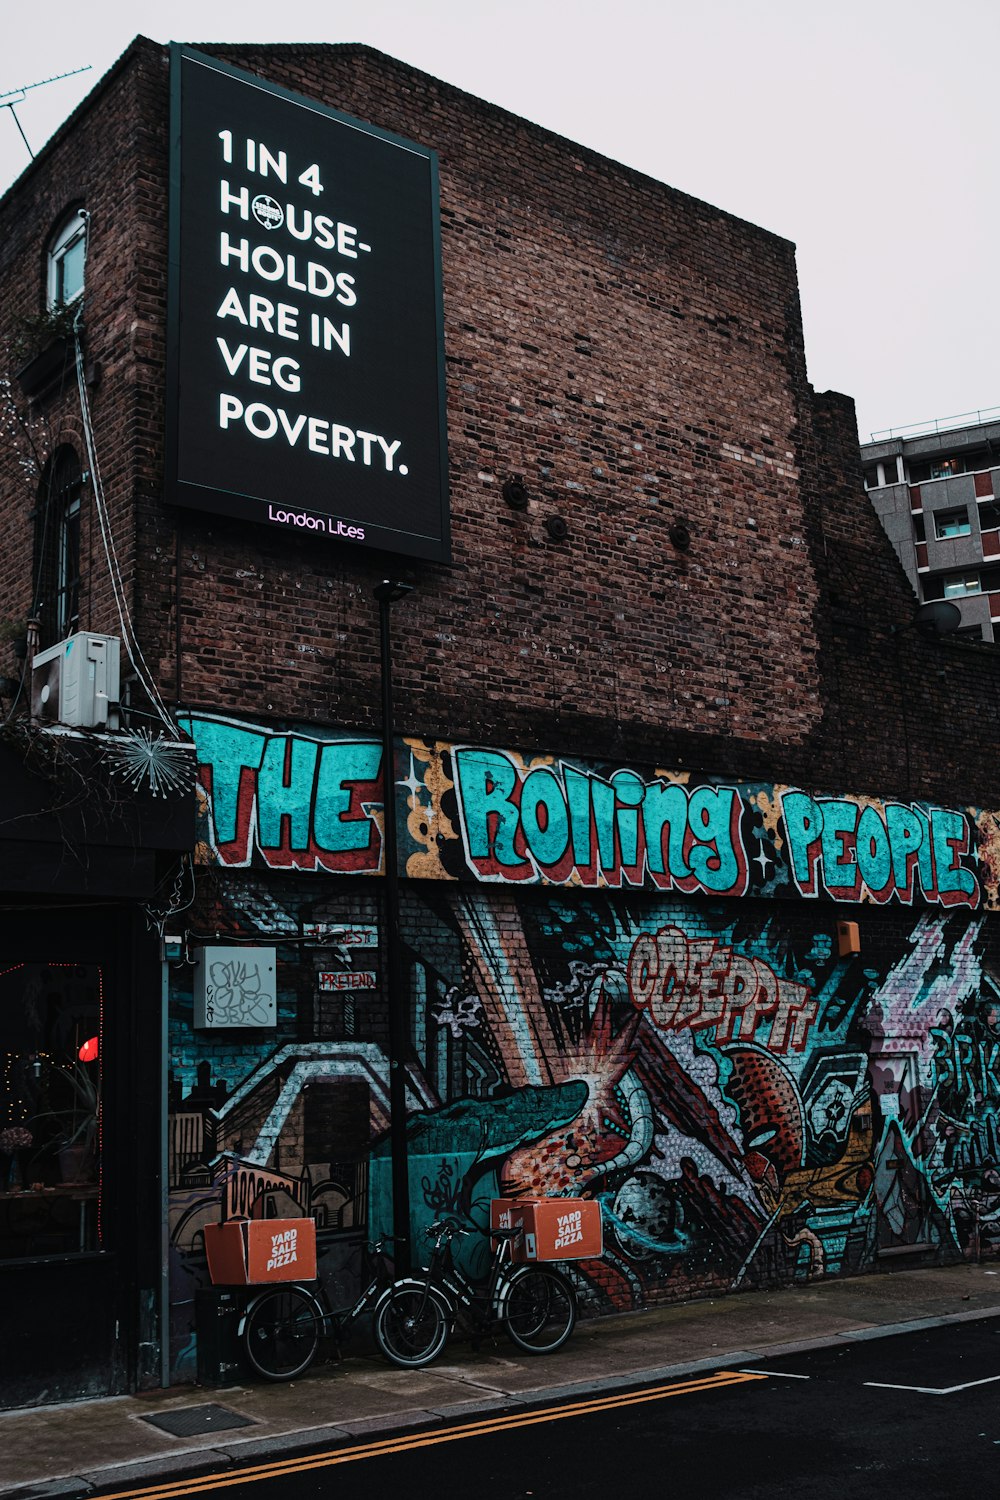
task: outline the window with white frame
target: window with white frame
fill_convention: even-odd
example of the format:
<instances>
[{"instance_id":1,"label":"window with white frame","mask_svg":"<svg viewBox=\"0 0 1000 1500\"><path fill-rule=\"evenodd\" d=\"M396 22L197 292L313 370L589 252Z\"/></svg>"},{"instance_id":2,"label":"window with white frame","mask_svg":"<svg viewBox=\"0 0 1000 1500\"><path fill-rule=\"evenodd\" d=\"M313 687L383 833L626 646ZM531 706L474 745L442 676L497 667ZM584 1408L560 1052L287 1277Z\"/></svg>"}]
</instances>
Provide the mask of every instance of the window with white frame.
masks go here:
<instances>
[{"instance_id":1,"label":"window with white frame","mask_svg":"<svg viewBox=\"0 0 1000 1500\"><path fill-rule=\"evenodd\" d=\"M86 249L86 219L82 211L77 210L66 219L51 241L48 250L48 277L47 298L49 309L54 310L72 305L82 296L84 288Z\"/></svg>"},{"instance_id":2,"label":"window with white frame","mask_svg":"<svg viewBox=\"0 0 1000 1500\"><path fill-rule=\"evenodd\" d=\"M971 530L971 525L968 511L966 507L945 511L939 511L935 513L935 532L937 539L946 539L969 535Z\"/></svg>"},{"instance_id":3,"label":"window with white frame","mask_svg":"<svg viewBox=\"0 0 1000 1500\"><path fill-rule=\"evenodd\" d=\"M946 599L981 593L981 579L978 573L955 575L944 580L943 595Z\"/></svg>"}]
</instances>

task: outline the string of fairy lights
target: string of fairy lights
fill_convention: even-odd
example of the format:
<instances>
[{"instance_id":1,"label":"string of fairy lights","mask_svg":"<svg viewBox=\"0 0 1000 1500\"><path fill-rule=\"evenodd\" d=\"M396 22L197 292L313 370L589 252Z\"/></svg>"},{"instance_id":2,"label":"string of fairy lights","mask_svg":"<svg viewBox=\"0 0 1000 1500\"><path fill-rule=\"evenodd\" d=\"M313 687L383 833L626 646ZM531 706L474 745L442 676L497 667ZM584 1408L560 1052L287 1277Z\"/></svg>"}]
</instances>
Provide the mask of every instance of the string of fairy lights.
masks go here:
<instances>
[{"instance_id":1,"label":"string of fairy lights","mask_svg":"<svg viewBox=\"0 0 1000 1500\"><path fill-rule=\"evenodd\" d=\"M26 1092L17 1086L25 1068L29 1068L37 1081L54 1068L62 1068L66 1065L49 1051L37 1049L27 1053L6 1050L0 1063L0 1151L19 1150L32 1144L31 1134L27 1127L32 1118L31 1102ZM88 1063L98 1061L100 1054L100 1036L103 1031L103 973L98 967L97 974L99 1002L99 1032L97 1037L87 1038L77 1050L77 1062ZM0 971L0 981L11 974L30 966L25 963L18 963ZM80 967L74 963L46 962L46 969L66 969Z\"/></svg>"}]
</instances>

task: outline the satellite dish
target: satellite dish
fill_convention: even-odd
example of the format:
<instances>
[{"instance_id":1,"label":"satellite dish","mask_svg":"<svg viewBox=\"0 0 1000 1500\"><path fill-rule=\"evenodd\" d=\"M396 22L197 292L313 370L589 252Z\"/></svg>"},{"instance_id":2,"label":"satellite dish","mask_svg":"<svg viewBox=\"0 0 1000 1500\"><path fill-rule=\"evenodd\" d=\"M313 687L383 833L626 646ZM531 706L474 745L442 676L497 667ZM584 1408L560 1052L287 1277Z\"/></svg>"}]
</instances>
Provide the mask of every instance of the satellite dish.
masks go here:
<instances>
[{"instance_id":1,"label":"satellite dish","mask_svg":"<svg viewBox=\"0 0 1000 1500\"><path fill-rule=\"evenodd\" d=\"M943 599L922 604L916 611L913 623L920 634L929 638L953 634L959 629L961 622L961 610L953 603Z\"/></svg>"}]
</instances>

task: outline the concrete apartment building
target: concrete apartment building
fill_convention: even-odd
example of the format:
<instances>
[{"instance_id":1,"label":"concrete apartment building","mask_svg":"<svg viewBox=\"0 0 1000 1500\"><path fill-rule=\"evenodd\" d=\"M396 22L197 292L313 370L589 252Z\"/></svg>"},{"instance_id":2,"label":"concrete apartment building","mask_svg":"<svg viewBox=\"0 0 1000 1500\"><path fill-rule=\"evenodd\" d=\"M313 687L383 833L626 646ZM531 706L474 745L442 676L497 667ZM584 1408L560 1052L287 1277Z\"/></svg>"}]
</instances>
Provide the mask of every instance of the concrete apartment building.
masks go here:
<instances>
[{"instance_id":1,"label":"concrete apartment building","mask_svg":"<svg viewBox=\"0 0 1000 1500\"><path fill-rule=\"evenodd\" d=\"M920 603L945 599L955 604L961 612L960 632L968 638L992 642L1000 637L1000 410L928 430L905 429L898 434L878 435L861 447L866 491Z\"/></svg>"}]
</instances>

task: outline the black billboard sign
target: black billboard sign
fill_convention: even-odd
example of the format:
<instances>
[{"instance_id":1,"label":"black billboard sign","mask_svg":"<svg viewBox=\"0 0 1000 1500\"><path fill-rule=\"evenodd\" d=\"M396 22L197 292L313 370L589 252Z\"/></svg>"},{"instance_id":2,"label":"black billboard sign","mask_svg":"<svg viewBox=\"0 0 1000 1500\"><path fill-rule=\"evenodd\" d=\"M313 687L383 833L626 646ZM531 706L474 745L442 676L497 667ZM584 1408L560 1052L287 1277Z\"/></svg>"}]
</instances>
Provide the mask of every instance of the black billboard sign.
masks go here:
<instances>
[{"instance_id":1,"label":"black billboard sign","mask_svg":"<svg viewBox=\"0 0 1000 1500\"><path fill-rule=\"evenodd\" d=\"M172 49L171 249L168 321L168 497L181 504L339 541L439 561L450 559L437 169L435 153L175 43Z\"/></svg>"}]
</instances>

